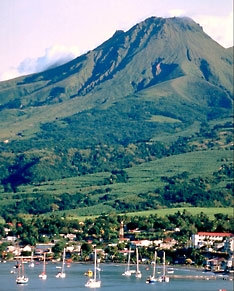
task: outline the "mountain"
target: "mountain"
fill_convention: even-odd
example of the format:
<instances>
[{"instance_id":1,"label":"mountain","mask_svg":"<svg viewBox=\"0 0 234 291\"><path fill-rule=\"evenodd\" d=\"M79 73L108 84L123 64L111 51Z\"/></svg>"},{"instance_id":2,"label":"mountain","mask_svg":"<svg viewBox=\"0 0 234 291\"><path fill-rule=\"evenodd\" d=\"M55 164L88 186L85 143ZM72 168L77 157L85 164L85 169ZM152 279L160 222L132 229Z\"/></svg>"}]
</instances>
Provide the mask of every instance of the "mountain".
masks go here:
<instances>
[{"instance_id":1,"label":"mountain","mask_svg":"<svg viewBox=\"0 0 234 291\"><path fill-rule=\"evenodd\" d=\"M7 114L3 114L4 119L1 119L2 127L5 127L5 122L17 122L19 130L29 129L24 120L37 125L39 120L43 123L67 116L93 108L98 108L102 110L115 106L116 102L125 103L127 98L133 96L135 103L136 97L152 103L160 114L176 118L183 122L183 119L206 119L218 115L217 111L226 112L232 105L233 88L232 69L232 54L218 44L205 34L200 26L188 18L172 18L166 19L152 17L135 26L127 32L117 31L111 38L94 50L62 66L41 73L23 77L0 83L0 93L1 111L7 111ZM36 112L40 112L40 120L36 116ZM10 116L5 121L5 115ZM16 133L15 127L12 134ZM9 130L5 136L9 136Z\"/></svg>"},{"instance_id":2,"label":"mountain","mask_svg":"<svg viewBox=\"0 0 234 291\"><path fill-rule=\"evenodd\" d=\"M116 31L112 37L95 49L61 66L39 73L21 77L0 83L0 137L1 159L0 176L4 191L16 191L22 185L104 171L117 171L148 161L188 151L208 149L202 138L211 138L212 132L219 130L211 142L217 147L231 147L230 132L230 123L232 119L233 95L233 50L225 49L205 34L201 26L189 18L161 18L151 17L133 27L127 31ZM225 138L220 128L225 129Z\"/></svg>"}]
</instances>

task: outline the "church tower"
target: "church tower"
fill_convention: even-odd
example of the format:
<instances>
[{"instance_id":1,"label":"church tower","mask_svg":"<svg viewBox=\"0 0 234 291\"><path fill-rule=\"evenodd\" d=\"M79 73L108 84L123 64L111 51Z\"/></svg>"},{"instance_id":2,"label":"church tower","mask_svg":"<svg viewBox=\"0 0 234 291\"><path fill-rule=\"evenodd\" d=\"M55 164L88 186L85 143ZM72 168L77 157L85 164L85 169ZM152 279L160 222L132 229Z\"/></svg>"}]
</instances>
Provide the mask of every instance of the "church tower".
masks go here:
<instances>
[{"instance_id":1,"label":"church tower","mask_svg":"<svg viewBox=\"0 0 234 291\"><path fill-rule=\"evenodd\" d=\"M124 225L123 221L121 221L119 235L120 240L124 238Z\"/></svg>"}]
</instances>

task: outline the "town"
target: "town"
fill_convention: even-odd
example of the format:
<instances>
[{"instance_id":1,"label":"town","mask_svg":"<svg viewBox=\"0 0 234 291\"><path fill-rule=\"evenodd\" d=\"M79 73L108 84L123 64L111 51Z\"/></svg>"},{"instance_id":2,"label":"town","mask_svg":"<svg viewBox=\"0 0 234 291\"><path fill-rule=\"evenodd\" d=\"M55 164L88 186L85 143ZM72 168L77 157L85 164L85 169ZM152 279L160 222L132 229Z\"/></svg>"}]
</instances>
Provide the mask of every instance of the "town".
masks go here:
<instances>
[{"instance_id":1,"label":"town","mask_svg":"<svg viewBox=\"0 0 234 291\"><path fill-rule=\"evenodd\" d=\"M96 249L101 262L127 263L129 250L131 249L131 263L136 263L135 249L139 249L139 261L143 264L148 264L153 260L155 249L158 254L157 262L161 265L164 251L166 253L166 265L184 265L204 268L204 270L222 274L230 274L234 272L234 245L233 222L231 217L221 214L215 214L214 219L210 219L203 213L195 215L185 211L162 217L153 214L147 217L118 215L114 214L100 216L96 218L79 221L69 217L61 217L53 216L47 217L37 216L30 220L18 216L14 217L8 216L0 223L0 252L2 262L23 259L27 261L33 260L42 262L44 255L47 261L57 262L61 260L65 249L65 259L67 263L74 262L87 262L93 260L93 250Z\"/></svg>"}]
</instances>

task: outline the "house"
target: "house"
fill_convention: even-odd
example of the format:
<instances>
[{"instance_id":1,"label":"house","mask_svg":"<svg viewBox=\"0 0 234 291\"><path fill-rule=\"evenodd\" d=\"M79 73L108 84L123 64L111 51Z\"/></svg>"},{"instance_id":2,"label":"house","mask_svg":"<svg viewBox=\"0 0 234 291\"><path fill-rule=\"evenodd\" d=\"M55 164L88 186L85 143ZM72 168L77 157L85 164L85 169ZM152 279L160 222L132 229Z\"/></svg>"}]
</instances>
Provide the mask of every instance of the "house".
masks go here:
<instances>
[{"instance_id":1,"label":"house","mask_svg":"<svg viewBox=\"0 0 234 291\"><path fill-rule=\"evenodd\" d=\"M160 245L160 248L165 249L170 249L174 247L176 245L177 241L175 239L168 237L167 238L166 237Z\"/></svg>"},{"instance_id":2,"label":"house","mask_svg":"<svg viewBox=\"0 0 234 291\"><path fill-rule=\"evenodd\" d=\"M66 246L66 251L72 253L80 253L81 251L81 245L80 244L76 244L78 245Z\"/></svg>"},{"instance_id":3,"label":"house","mask_svg":"<svg viewBox=\"0 0 234 291\"><path fill-rule=\"evenodd\" d=\"M206 261L206 270L209 270L215 272L221 272L225 270L227 263L227 261L223 258L212 258L214 259L210 259Z\"/></svg>"},{"instance_id":4,"label":"house","mask_svg":"<svg viewBox=\"0 0 234 291\"><path fill-rule=\"evenodd\" d=\"M55 244L51 244L53 243L49 244L37 244L35 248L35 255L41 255L45 253L52 253L52 249Z\"/></svg>"},{"instance_id":5,"label":"house","mask_svg":"<svg viewBox=\"0 0 234 291\"><path fill-rule=\"evenodd\" d=\"M71 233L67 234L60 234L60 236L66 239L69 239L69 241L72 241L76 239L76 235L74 234L69 234Z\"/></svg>"},{"instance_id":6,"label":"house","mask_svg":"<svg viewBox=\"0 0 234 291\"><path fill-rule=\"evenodd\" d=\"M5 239L6 241L10 242L14 242L18 239L17 238L16 236L7 236Z\"/></svg>"},{"instance_id":7,"label":"house","mask_svg":"<svg viewBox=\"0 0 234 291\"><path fill-rule=\"evenodd\" d=\"M19 248L20 247L12 246L7 246L6 251L8 253L12 253L16 256L18 256L22 253L21 252Z\"/></svg>"},{"instance_id":8,"label":"house","mask_svg":"<svg viewBox=\"0 0 234 291\"><path fill-rule=\"evenodd\" d=\"M216 243L220 243L224 242L227 238L231 238L234 237L234 235L231 233L223 233L205 232L198 232L197 234L193 234L192 237L192 243L195 248L200 248L204 246L212 246Z\"/></svg>"},{"instance_id":9,"label":"house","mask_svg":"<svg viewBox=\"0 0 234 291\"><path fill-rule=\"evenodd\" d=\"M32 247L28 245L24 246L21 250L21 251L26 252L31 252L32 251Z\"/></svg>"},{"instance_id":10,"label":"house","mask_svg":"<svg viewBox=\"0 0 234 291\"><path fill-rule=\"evenodd\" d=\"M148 247L152 245L153 244L152 241L148 240L140 240L138 241L131 241L131 244L139 247Z\"/></svg>"}]
</instances>

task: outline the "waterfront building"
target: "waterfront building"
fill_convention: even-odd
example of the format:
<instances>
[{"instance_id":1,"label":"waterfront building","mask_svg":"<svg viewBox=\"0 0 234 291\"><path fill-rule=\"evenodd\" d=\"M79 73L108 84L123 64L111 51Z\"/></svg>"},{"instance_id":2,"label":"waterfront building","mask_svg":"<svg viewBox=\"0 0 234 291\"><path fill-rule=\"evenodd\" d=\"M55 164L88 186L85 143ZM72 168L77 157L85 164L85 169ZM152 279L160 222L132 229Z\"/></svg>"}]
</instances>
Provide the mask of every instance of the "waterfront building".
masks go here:
<instances>
[{"instance_id":1,"label":"waterfront building","mask_svg":"<svg viewBox=\"0 0 234 291\"><path fill-rule=\"evenodd\" d=\"M227 239L232 238L234 237L234 234L230 233L223 233L205 232L198 232L197 234L193 234L192 237L192 243L195 248L200 248L204 246L212 246L216 243L219 242L219 243L223 242Z\"/></svg>"}]
</instances>

